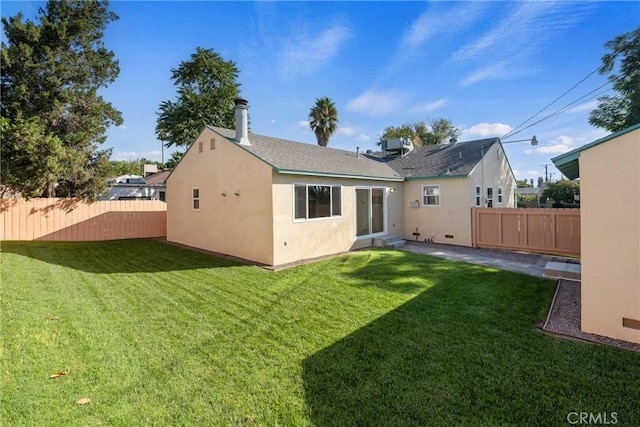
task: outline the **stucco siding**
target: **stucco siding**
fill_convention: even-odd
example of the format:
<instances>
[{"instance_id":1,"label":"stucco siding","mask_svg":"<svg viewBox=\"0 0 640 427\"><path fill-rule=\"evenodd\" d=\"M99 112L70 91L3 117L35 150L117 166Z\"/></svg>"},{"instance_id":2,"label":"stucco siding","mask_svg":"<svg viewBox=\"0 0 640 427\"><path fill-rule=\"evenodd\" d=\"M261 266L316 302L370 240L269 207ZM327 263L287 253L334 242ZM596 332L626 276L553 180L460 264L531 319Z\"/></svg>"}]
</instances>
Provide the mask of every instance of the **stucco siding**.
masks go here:
<instances>
[{"instance_id":1,"label":"stucco siding","mask_svg":"<svg viewBox=\"0 0 640 427\"><path fill-rule=\"evenodd\" d=\"M640 211L640 192L637 187L640 182L640 129L580 152L579 158L581 197L581 218L582 240L581 244L582 286L581 291L582 331L640 343L640 330L623 326L623 318L640 321Z\"/></svg>"},{"instance_id":2,"label":"stucco siding","mask_svg":"<svg viewBox=\"0 0 640 427\"><path fill-rule=\"evenodd\" d=\"M420 234L419 241L432 238L437 243L444 243L467 246L471 246L471 212L469 180L465 178L433 178L435 179L413 180L405 182L404 197L405 216L404 227L404 237L408 240L417 240L413 234L417 229ZM433 186L439 186L440 193L439 205L432 206L423 205L423 189L424 185Z\"/></svg>"},{"instance_id":3,"label":"stucco siding","mask_svg":"<svg viewBox=\"0 0 640 427\"><path fill-rule=\"evenodd\" d=\"M385 200L386 234L402 234L402 182L392 183L377 181L281 174L274 172L273 179L273 211L274 237L273 242L274 264L279 265L343 252L353 249L371 245L371 238L356 238L356 202L355 193L356 188L384 188ZM299 220L294 220L294 184L321 185L340 185L342 210L339 217Z\"/></svg>"},{"instance_id":4,"label":"stucco siding","mask_svg":"<svg viewBox=\"0 0 640 427\"><path fill-rule=\"evenodd\" d=\"M513 190L516 184L514 176L507 159L501 146L494 144L488 150L481 161L475 166L467 178L451 177L420 179L415 179L405 182L404 203L405 210L404 233L405 238L409 240L416 240L415 232L417 227L419 233L418 240L423 241L432 238L434 242L467 246L472 246L471 207L476 206L476 186L480 186L481 200L481 206L488 206L487 188L491 187L493 191L493 207L514 207L515 194ZM440 206L435 206L424 205L423 194L424 185L437 185L440 189ZM499 188L502 188L502 201L499 200Z\"/></svg>"},{"instance_id":5,"label":"stucco siding","mask_svg":"<svg viewBox=\"0 0 640 427\"><path fill-rule=\"evenodd\" d=\"M273 265L273 224L271 220L272 206L271 184L272 168L236 144L225 139L209 129L205 129L167 180L167 237L169 241ZM199 189L199 210L193 210L192 191L195 187ZM212 137L216 141L212 147Z\"/></svg>"},{"instance_id":6,"label":"stucco siding","mask_svg":"<svg viewBox=\"0 0 640 427\"><path fill-rule=\"evenodd\" d=\"M488 199L487 190L490 186L493 190L493 207L499 207L508 208L515 207L515 196L516 180L507 158L502 147L498 144L494 144L485 155L481 161L477 164L469 175L471 188L471 202L470 206L476 206L475 195L477 185L481 188L481 207L488 207ZM499 201L498 194L500 188L502 188L503 197L501 202Z\"/></svg>"}]
</instances>

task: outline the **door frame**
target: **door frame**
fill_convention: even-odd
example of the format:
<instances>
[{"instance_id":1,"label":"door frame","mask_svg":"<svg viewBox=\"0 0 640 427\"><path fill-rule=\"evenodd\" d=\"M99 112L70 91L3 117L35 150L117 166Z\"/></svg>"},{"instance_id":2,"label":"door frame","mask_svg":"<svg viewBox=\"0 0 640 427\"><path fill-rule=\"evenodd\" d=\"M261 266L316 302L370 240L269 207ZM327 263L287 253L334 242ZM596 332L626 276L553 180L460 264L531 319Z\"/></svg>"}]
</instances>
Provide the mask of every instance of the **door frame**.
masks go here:
<instances>
[{"instance_id":1,"label":"door frame","mask_svg":"<svg viewBox=\"0 0 640 427\"><path fill-rule=\"evenodd\" d=\"M387 204L387 187L381 186L355 186L354 191L354 228L356 236L355 235L356 240L367 239L382 236L387 234L388 227L387 226L388 219ZM369 229L371 231L373 225L372 192L374 189L383 191L383 207L382 211L383 219L383 231L375 233L371 233L364 235L358 236L358 213L357 190L368 190L369 200L368 207Z\"/></svg>"}]
</instances>

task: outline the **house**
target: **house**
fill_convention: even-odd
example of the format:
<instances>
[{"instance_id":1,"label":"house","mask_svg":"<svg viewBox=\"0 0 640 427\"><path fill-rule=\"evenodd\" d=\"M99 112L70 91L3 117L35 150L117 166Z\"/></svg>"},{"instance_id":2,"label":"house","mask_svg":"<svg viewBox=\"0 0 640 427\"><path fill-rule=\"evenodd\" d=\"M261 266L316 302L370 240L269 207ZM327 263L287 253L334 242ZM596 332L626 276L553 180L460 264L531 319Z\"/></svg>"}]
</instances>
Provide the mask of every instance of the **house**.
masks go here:
<instances>
[{"instance_id":1,"label":"house","mask_svg":"<svg viewBox=\"0 0 640 427\"><path fill-rule=\"evenodd\" d=\"M238 99L236 103L236 130L206 127L167 179L167 240L238 257L268 265L280 265L371 246L374 238L397 235L410 240L443 242L471 247L471 206L514 207L516 182L498 138L408 149L392 147L383 155L347 151L248 133L246 100Z\"/></svg>"},{"instance_id":2,"label":"house","mask_svg":"<svg viewBox=\"0 0 640 427\"><path fill-rule=\"evenodd\" d=\"M640 193L637 189L640 178L640 123L625 130L595 141L552 159L557 168L569 179L580 178L581 226L581 330L585 332L640 343Z\"/></svg>"},{"instance_id":3,"label":"house","mask_svg":"<svg viewBox=\"0 0 640 427\"><path fill-rule=\"evenodd\" d=\"M108 183L108 191L103 195L99 197L99 200L155 200L166 201L166 180L172 170L169 169L154 173L146 177L135 175L123 175L116 177Z\"/></svg>"}]
</instances>

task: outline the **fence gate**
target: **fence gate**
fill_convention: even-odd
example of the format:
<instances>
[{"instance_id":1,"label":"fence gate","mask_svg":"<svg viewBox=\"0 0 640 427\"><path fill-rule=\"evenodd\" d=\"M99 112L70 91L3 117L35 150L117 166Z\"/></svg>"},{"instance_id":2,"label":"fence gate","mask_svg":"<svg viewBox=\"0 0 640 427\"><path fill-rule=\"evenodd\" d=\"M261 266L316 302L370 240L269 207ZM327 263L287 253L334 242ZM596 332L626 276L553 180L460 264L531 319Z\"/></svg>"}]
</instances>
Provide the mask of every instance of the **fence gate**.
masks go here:
<instances>
[{"instance_id":1,"label":"fence gate","mask_svg":"<svg viewBox=\"0 0 640 427\"><path fill-rule=\"evenodd\" d=\"M473 247L497 248L542 253L569 255L580 255L580 211L576 209L524 209L502 208L472 208L472 243Z\"/></svg>"}]
</instances>

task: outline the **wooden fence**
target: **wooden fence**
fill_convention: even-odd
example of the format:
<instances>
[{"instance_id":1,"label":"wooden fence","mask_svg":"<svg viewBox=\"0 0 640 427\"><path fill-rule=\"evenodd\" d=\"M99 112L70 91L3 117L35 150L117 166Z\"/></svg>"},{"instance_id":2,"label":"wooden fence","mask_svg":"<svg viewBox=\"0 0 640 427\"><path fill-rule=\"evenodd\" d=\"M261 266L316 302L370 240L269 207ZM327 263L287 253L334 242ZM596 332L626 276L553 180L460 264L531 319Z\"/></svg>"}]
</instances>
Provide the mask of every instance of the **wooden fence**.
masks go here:
<instances>
[{"instance_id":1,"label":"wooden fence","mask_svg":"<svg viewBox=\"0 0 640 427\"><path fill-rule=\"evenodd\" d=\"M61 241L87 241L166 237L166 203L159 201L101 201L88 203L75 199L51 199L41 198L28 200L15 198L0 199L0 240L38 240Z\"/></svg>"},{"instance_id":2,"label":"wooden fence","mask_svg":"<svg viewBox=\"0 0 640 427\"><path fill-rule=\"evenodd\" d=\"M576 209L521 209L499 208L472 208L472 246L477 247L497 248L542 253L570 255L580 255L580 211Z\"/></svg>"}]
</instances>

